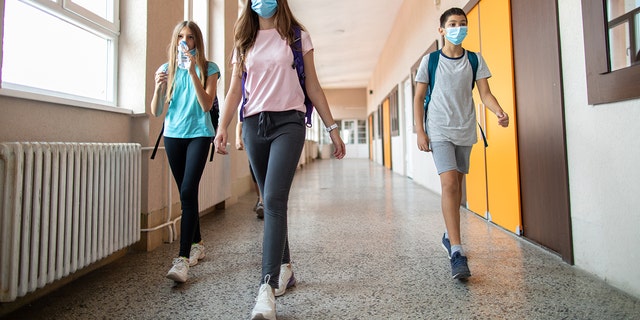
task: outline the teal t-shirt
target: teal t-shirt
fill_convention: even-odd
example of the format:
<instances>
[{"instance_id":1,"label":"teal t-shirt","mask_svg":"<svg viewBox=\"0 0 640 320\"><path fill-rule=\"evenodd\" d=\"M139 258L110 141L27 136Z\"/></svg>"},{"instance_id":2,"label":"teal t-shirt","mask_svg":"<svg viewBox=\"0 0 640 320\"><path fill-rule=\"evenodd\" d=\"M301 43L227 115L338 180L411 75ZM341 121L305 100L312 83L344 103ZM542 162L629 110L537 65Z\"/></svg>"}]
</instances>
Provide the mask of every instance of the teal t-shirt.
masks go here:
<instances>
[{"instance_id":1,"label":"teal t-shirt","mask_svg":"<svg viewBox=\"0 0 640 320\"><path fill-rule=\"evenodd\" d=\"M174 91L166 114L164 126L164 136L172 138L183 138L212 137L215 135L209 112L204 112L198 102L193 83L186 69L177 68L175 76L175 80ZM218 66L213 62L208 62L207 69L207 77L211 76L217 73L219 79L220 73ZM168 63L164 63L159 69L166 70ZM196 65L196 73L199 73L199 69Z\"/></svg>"}]
</instances>

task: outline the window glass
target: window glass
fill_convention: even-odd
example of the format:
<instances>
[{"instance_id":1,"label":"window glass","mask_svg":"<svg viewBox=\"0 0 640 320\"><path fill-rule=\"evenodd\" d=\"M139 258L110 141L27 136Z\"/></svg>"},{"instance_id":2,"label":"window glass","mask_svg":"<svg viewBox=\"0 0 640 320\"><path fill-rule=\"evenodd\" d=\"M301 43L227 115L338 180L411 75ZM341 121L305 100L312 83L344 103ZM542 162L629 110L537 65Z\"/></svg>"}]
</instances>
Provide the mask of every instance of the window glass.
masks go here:
<instances>
[{"instance_id":1,"label":"window glass","mask_svg":"<svg viewBox=\"0 0 640 320\"><path fill-rule=\"evenodd\" d=\"M640 0L607 0L608 37L609 65L611 71L622 69L633 65L639 63L640 35Z\"/></svg>"},{"instance_id":2,"label":"window glass","mask_svg":"<svg viewBox=\"0 0 640 320\"><path fill-rule=\"evenodd\" d=\"M47 96L61 97L67 99L115 106L117 30L109 30L110 25L105 25L101 22L95 23L87 17L78 16L76 11L72 12L64 9L62 1L29 1L7 0L5 6L2 75L2 87L15 90ZM106 1L113 4L114 0Z\"/></svg>"},{"instance_id":3,"label":"window glass","mask_svg":"<svg viewBox=\"0 0 640 320\"><path fill-rule=\"evenodd\" d=\"M358 144L366 144L367 142L366 125L366 121L364 120L358 120L358 129L357 133L358 137Z\"/></svg>"},{"instance_id":4,"label":"window glass","mask_svg":"<svg viewBox=\"0 0 640 320\"><path fill-rule=\"evenodd\" d=\"M356 127L355 120L345 120L343 121L342 122L342 138L345 144L355 144Z\"/></svg>"}]
</instances>

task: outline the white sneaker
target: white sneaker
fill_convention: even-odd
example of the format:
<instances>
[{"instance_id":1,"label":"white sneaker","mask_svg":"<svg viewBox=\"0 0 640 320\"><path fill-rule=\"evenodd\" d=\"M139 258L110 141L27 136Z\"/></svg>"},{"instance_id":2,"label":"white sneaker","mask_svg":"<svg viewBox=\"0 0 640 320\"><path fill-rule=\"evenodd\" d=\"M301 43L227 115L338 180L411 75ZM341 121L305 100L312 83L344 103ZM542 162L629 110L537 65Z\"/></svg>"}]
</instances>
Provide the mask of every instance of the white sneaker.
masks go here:
<instances>
[{"instance_id":1,"label":"white sneaker","mask_svg":"<svg viewBox=\"0 0 640 320\"><path fill-rule=\"evenodd\" d=\"M175 281L183 283L188 279L188 272L189 266L188 259L184 257L178 257L173 260L173 265L167 274L166 277Z\"/></svg>"},{"instance_id":2,"label":"white sneaker","mask_svg":"<svg viewBox=\"0 0 640 320\"><path fill-rule=\"evenodd\" d=\"M273 290L269 284L267 283L261 285L259 291L258 295L256 299L256 303L252 311L251 318L253 320L261 319L264 320L276 320L276 312L275 297L273 293Z\"/></svg>"},{"instance_id":3,"label":"white sneaker","mask_svg":"<svg viewBox=\"0 0 640 320\"><path fill-rule=\"evenodd\" d=\"M193 244L190 251L189 264L190 267L195 266L198 262L200 260L204 258L205 256L205 249L204 245L200 244Z\"/></svg>"},{"instance_id":4,"label":"white sneaker","mask_svg":"<svg viewBox=\"0 0 640 320\"><path fill-rule=\"evenodd\" d=\"M290 263L286 264L282 264L280 270L279 281L279 285L277 289L276 288L274 293L276 297L281 296L285 293L286 289L295 286L296 282L293 271L292 272L292 267Z\"/></svg>"}]
</instances>

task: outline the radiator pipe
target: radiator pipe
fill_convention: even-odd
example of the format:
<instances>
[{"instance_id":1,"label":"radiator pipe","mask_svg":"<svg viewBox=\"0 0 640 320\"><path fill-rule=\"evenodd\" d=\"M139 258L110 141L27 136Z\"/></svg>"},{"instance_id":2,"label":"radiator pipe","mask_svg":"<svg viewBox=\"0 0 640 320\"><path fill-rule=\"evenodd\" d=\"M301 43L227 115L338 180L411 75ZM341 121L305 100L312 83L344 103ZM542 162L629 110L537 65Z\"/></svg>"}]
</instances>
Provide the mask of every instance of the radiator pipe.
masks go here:
<instances>
[{"instance_id":1,"label":"radiator pipe","mask_svg":"<svg viewBox=\"0 0 640 320\"><path fill-rule=\"evenodd\" d=\"M171 182L170 182L172 178L170 168L168 171L168 212L166 222L155 227L151 228L141 229L140 232L149 232L158 230L165 227L169 228L169 243L171 243L175 240L177 235L176 228L176 223L181 219L181 215L173 220L171 220L172 212L172 193ZM150 151L154 149L154 147L143 147L142 150L145 151ZM166 150L164 147L158 147L158 149Z\"/></svg>"}]
</instances>

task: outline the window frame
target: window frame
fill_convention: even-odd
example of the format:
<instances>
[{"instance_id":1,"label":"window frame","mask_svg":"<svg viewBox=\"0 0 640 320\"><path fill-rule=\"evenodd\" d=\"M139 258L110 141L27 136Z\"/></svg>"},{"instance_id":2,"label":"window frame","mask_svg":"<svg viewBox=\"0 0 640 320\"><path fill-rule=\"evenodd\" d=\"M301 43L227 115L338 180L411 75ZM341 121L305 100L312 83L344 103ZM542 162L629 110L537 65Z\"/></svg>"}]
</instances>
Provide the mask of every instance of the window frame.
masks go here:
<instances>
[{"instance_id":1,"label":"window frame","mask_svg":"<svg viewBox=\"0 0 640 320\"><path fill-rule=\"evenodd\" d=\"M608 44L608 19L606 13L606 0L582 0L582 12L585 49L585 64L587 79L587 88L588 104L593 105L602 104L633 99L640 98L640 90L637 89L637 84L640 79L640 64L636 64L631 66L613 71L610 70L610 66Z\"/></svg>"},{"instance_id":2,"label":"window frame","mask_svg":"<svg viewBox=\"0 0 640 320\"><path fill-rule=\"evenodd\" d=\"M75 26L87 32L92 33L110 42L110 55L106 62L110 71L107 80L107 96L105 100L87 97L25 85L5 82L0 75L0 95L53 103L124 113L132 113L133 110L118 107L118 72L120 23L119 14L120 0L113 0L113 22L105 19L70 0L16 0L40 10L45 14L49 14ZM2 27L4 35L4 19L2 19Z\"/></svg>"}]
</instances>

